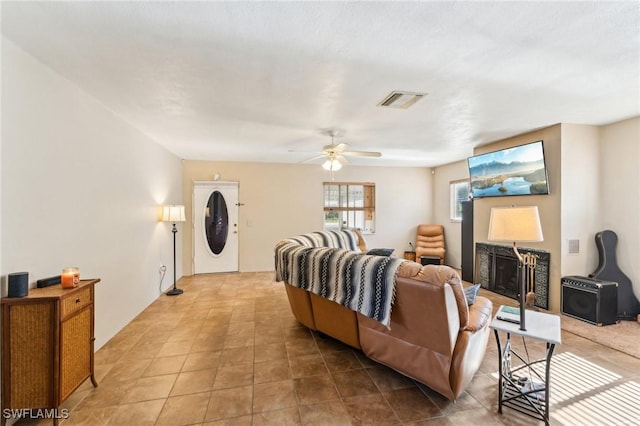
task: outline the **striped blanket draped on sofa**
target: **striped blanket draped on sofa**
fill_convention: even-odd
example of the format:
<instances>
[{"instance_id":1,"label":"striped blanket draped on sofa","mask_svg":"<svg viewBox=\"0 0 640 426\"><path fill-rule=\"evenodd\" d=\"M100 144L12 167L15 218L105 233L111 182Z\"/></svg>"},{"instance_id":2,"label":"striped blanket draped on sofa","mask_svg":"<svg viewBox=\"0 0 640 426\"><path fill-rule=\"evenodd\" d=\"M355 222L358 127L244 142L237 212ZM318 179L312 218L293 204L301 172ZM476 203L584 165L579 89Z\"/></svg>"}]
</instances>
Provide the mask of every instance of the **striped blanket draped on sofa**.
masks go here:
<instances>
[{"instance_id":1,"label":"striped blanket draped on sofa","mask_svg":"<svg viewBox=\"0 0 640 426\"><path fill-rule=\"evenodd\" d=\"M404 259L367 255L360 252L357 243L357 236L351 230L318 232L280 241L276 246L276 279L306 290L342 305L380 322L388 327L394 295L397 269Z\"/></svg>"}]
</instances>

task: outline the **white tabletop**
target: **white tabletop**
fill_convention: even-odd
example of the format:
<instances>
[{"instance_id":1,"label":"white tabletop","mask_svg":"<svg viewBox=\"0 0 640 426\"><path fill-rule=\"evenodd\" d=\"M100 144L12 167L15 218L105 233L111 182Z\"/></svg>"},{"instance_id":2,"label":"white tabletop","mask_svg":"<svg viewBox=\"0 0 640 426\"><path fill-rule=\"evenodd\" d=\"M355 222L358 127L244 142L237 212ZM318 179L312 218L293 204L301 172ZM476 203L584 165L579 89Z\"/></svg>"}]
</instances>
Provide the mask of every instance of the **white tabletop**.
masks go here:
<instances>
[{"instance_id":1,"label":"white tabletop","mask_svg":"<svg viewBox=\"0 0 640 426\"><path fill-rule=\"evenodd\" d=\"M520 325L504 321L497 319L497 316L501 316L501 312L502 306L500 306L490 326L496 330L539 340L553 344L561 344L561 329L560 316L558 315L529 310L525 310L525 323L526 331L520 330Z\"/></svg>"}]
</instances>

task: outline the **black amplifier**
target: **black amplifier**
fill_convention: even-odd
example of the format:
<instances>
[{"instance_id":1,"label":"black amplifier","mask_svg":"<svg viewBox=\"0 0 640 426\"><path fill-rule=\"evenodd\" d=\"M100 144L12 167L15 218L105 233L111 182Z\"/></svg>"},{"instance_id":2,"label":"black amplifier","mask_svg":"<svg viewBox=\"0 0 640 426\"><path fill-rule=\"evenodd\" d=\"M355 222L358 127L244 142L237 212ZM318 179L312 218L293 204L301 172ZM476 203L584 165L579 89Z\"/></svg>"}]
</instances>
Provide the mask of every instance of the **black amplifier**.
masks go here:
<instances>
[{"instance_id":1,"label":"black amplifier","mask_svg":"<svg viewBox=\"0 0 640 426\"><path fill-rule=\"evenodd\" d=\"M617 322L617 295L618 283L579 276L567 276L561 278L562 296L562 313L569 316L597 325L609 325Z\"/></svg>"}]
</instances>

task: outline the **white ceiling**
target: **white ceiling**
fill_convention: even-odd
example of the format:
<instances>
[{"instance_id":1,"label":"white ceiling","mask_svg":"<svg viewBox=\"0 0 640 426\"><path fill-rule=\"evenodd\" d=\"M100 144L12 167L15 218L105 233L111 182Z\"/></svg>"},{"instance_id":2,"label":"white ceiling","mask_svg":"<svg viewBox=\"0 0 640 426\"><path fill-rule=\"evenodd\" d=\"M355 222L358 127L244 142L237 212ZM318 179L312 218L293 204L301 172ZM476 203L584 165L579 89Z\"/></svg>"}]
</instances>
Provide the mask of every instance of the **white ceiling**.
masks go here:
<instances>
[{"instance_id":1,"label":"white ceiling","mask_svg":"<svg viewBox=\"0 0 640 426\"><path fill-rule=\"evenodd\" d=\"M467 158L475 146L560 122L601 125L640 115L640 2L178 2L2 2L2 35L98 99L112 111L184 159L247 161L299 162L312 156L331 140L322 131L339 128L350 150L374 150L383 152L381 159L353 159L352 164L375 165L433 166ZM429 93L409 110L377 108L376 104L395 89Z\"/></svg>"}]
</instances>

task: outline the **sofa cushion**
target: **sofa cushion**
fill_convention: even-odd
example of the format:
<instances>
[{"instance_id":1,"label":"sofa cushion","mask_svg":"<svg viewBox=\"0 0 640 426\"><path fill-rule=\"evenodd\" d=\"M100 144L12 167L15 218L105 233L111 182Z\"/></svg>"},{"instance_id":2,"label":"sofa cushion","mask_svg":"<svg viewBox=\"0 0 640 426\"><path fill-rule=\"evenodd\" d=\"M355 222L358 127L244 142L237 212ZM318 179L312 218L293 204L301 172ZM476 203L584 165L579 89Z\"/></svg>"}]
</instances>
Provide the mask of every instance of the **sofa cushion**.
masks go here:
<instances>
[{"instance_id":1,"label":"sofa cushion","mask_svg":"<svg viewBox=\"0 0 640 426\"><path fill-rule=\"evenodd\" d=\"M445 265L421 265L415 262L408 261L403 263L398 270L398 276L401 277L411 278L420 281L428 282L435 285L442 286L446 283L450 285L453 291L457 305L460 323L460 327L463 328L467 326L469 319L469 309L459 275L453 268Z\"/></svg>"},{"instance_id":2,"label":"sofa cushion","mask_svg":"<svg viewBox=\"0 0 640 426\"><path fill-rule=\"evenodd\" d=\"M487 328L491 320L493 306L491 301L487 298L482 296L478 296L473 306L469 308L469 321L465 329L467 331L471 331L473 332Z\"/></svg>"},{"instance_id":3,"label":"sofa cushion","mask_svg":"<svg viewBox=\"0 0 640 426\"><path fill-rule=\"evenodd\" d=\"M475 301L480 287L480 284L475 284L464 289L465 296L467 301L467 303L470 307Z\"/></svg>"},{"instance_id":4,"label":"sofa cushion","mask_svg":"<svg viewBox=\"0 0 640 426\"><path fill-rule=\"evenodd\" d=\"M366 254L370 255L385 256L389 256L394 252L394 248L375 248L367 251Z\"/></svg>"}]
</instances>

